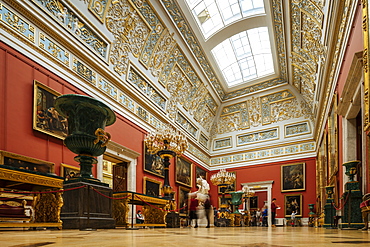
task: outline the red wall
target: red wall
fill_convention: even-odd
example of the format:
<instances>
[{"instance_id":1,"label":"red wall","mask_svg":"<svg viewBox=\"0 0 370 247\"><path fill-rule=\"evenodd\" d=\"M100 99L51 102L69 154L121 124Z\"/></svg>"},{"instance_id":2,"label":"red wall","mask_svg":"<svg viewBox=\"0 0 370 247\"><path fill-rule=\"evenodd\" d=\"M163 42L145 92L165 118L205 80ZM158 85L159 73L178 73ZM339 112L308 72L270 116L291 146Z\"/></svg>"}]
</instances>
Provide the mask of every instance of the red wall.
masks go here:
<instances>
[{"instance_id":1,"label":"red wall","mask_svg":"<svg viewBox=\"0 0 370 247\"><path fill-rule=\"evenodd\" d=\"M0 42L0 115L0 150L4 150L10 152L55 163L55 173L60 175L60 164L63 163L71 165L78 166L74 158L77 155L70 151L63 145L63 141L43 133L33 130L32 126L33 122L33 82L36 80L55 90L63 94L86 94L70 84L8 46ZM112 136L112 140L124 146L137 152L142 153L143 145L142 141L145 131L135 125L123 117L116 114L118 119L112 126L108 126L106 129ZM138 159L138 164L142 163L141 155ZM142 188L142 183L138 183L139 188ZM96 177L96 169L94 168L93 172Z\"/></svg>"},{"instance_id":2,"label":"red wall","mask_svg":"<svg viewBox=\"0 0 370 247\"><path fill-rule=\"evenodd\" d=\"M284 195L302 194L302 211L303 217L308 217L309 210L308 208L308 204L316 204L316 162L315 157L313 158L299 159L295 160L266 164L249 166L232 169L227 169L227 171L236 171L236 177L237 191L242 189L241 183L260 182L273 180L272 191L272 197L277 199L276 204L282 208L277 211L277 218L284 218ZM305 169L306 177L305 175L305 191L289 192L281 193L281 166L288 164L301 163L305 163ZM212 199L216 199L218 194L216 186L211 185ZM212 200L213 205L217 205L217 200ZM216 173L219 171L211 171L210 176ZM239 208L243 208L241 204Z\"/></svg>"}]
</instances>

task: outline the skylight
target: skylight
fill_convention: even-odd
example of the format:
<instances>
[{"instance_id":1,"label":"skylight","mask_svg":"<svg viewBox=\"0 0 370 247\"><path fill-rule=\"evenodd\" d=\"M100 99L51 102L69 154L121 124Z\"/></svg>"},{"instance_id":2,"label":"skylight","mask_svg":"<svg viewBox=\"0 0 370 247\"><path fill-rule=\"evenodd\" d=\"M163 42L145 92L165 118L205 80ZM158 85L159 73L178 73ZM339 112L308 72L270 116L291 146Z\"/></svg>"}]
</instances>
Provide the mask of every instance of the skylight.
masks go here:
<instances>
[{"instance_id":1,"label":"skylight","mask_svg":"<svg viewBox=\"0 0 370 247\"><path fill-rule=\"evenodd\" d=\"M261 14L265 13L264 5L262 0L186 0L189 7L204 36L206 39L219 30L224 27L233 22L243 18L249 17L254 15Z\"/></svg>"},{"instance_id":2,"label":"skylight","mask_svg":"<svg viewBox=\"0 0 370 247\"><path fill-rule=\"evenodd\" d=\"M258 28L250 29L239 33L225 40L212 49L212 53L229 87L237 85L241 83L262 77L274 73L274 69L269 37L268 31L268 27L260 27Z\"/></svg>"}]
</instances>

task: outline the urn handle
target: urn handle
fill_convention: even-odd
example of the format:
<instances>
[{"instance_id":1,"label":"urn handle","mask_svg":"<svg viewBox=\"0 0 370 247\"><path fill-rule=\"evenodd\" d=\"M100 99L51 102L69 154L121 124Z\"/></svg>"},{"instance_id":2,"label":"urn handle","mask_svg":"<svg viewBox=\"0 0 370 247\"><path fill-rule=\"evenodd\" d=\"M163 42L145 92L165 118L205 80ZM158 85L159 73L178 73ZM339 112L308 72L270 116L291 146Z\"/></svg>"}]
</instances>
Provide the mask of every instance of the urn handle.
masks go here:
<instances>
[{"instance_id":1,"label":"urn handle","mask_svg":"<svg viewBox=\"0 0 370 247\"><path fill-rule=\"evenodd\" d=\"M101 147L105 147L108 143L111 138L111 136L107 131L106 133L103 129L99 128L95 130L95 136L98 137L94 140L94 144L96 144L100 141L102 142Z\"/></svg>"}]
</instances>

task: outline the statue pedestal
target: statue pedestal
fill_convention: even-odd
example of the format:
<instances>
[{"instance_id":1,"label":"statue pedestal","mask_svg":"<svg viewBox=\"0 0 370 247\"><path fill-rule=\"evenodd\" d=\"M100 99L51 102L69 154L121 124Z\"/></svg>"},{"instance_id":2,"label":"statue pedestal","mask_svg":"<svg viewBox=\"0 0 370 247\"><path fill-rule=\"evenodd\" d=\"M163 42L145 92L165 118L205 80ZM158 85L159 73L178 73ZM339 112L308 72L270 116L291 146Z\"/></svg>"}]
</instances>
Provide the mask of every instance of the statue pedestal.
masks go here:
<instances>
[{"instance_id":1,"label":"statue pedestal","mask_svg":"<svg viewBox=\"0 0 370 247\"><path fill-rule=\"evenodd\" d=\"M113 190L107 186L109 185L101 182L82 178L76 178L66 182L64 185L64 189L74 188L86 185L86 187L68 191L64 191L63 196L64 204L61 211L61 219L63 222L63 229L84 229L88 228L101 229L115 229L115 221L112 216L112 200L99 194L93 190L93 188L106 196L113 197Z\"/></svg>"},{"instance_id":2,"label":"statue pedestal","mask_svg":"<svg viewBox=\"0 0 370 247\"><path fill-rule=\"evenodd\" d=\"M332 198L327 198L326 201L326 203L324 207L324 213L325 215L323 227L326 228L334 228L334 217L336 214L336 213L335 209L332 204L333 200Z\"/></svg>"},{"instance_id":3,"label":"statue pedestal","mask_svg":"<svg viewBox=\"0 0 370 247\"><path fill-rule=\"evenodd\" d=\"M342 216L341 218L342 222L338 225L340 229L349 228L354 228L359 229L365 226L362 220L361 210L359 206L362 201L362 195L359 187L359 183L358 181L354 181L352 182L347 182L345 185L345 197L346 197L350 191L350 193L349 197L347 201L342 212Z\"/></svg>"}]
</instances>

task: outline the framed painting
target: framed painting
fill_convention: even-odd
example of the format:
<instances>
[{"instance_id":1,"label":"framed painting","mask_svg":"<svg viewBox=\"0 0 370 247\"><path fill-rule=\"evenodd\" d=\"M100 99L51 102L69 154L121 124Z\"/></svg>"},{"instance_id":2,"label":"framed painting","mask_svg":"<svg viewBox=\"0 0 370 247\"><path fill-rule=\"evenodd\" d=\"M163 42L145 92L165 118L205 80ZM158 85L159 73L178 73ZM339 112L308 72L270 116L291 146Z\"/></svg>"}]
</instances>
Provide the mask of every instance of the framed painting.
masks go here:
<instances>
[{"instance_id":1,"label":"framed painting","mask_svg":"<svg viewBox=\"0 0 370 247\"><path fill-rule=\"evenodd\" d=\"M179 213L182 214L187 214L188 210L188 192L189 194L191 190L188 188L181 186L179 186L178 191L179 189L178 196L178 203Z\"/></svg>"},{"instance_id":2,"label":"framed painting","mask_svg":"<svg viewBox=\"0 0 370 247\"><path fill-rule=\"evenodd\" d=\"M225 193L235 192L236 190L236 179L233 184L228 185L225 191ZM220 195L221 191L219 185L218 188L218 192ZM228 172L231 173L235 174L235 178L236 176L236 172Z\"/></svg>"},{"instance_id":3,"label":"framed painting","mask_svg":"<svg viewBox=\"0 0 370 247\"><path fill-rule=\"evenodd\" d=\"M147 195L152 196L159 197L161 193L162 183L162 182L146 177L144 177L144 181L143 190L144 194Z\"/></svg>"},{"instance_id":4,"label":"framed painting","mask_svg":"<svg viewBox=\"0 0 370 247\"><path fill-rule=\"evenodd\" d=\"M337 175L338 169L338 136L337 115L337 96L335 93L333 97L333 102L329 113L328 122L328 173L329 183L332 184L334 180L333 181L333 177Z\"/></svg>"},{"instance_id":5,"label":"framed painting","mask_svg":"<svg viewBox=\"0 0 370 247\"><path fill-rule=\"evenodd\" d=\"M201 168L197 166L196 165L195 172L195 185L196 183L196 179L200 177L201 177L206 180L207 180L207 171L206 171Z\"/></svg>"},{"instance_id":6,"label":"framed painting","mask_svg":"<svg viewBox=\"0 0 370 247\"><path fill-rule=\"evenodd\" d=\"M305 190L305 163L297 163L293 164L283 165L281 167L281 192L301 191Z\"/></svg>"},{"instance_id":7,"label":"framed painting","mask_svg":"<svg viewBox=\"0 0 370 247\"><path fill-rule=\"evenodd\" d=\"M4 151L0 151L0 164L16 168L21 169L37 172L48 174L49 173L53 174L55 172L54 169L54 163L41 160L21 155L9 152Z\"/></svg>"},{"instance_id":8,"label":"framed painting","mask_svg":"<svg viewBox=\"0 0 370 247\"><path fill-rule=\"evenodd\" d=\"M257 209L258 207L258 196L252 196L254 197L250 197L249 200L249 208L252 209Z\"/></svg>"},{"instance_id":9,"label":"framed painting","mask_svg":"<svg viewBox=\"0 0 370 247\"><path fill-rule=\"evenodd\" d=\"M230 206L232 205L231 198L232 200L231 195L225 195L225 202ZM218 209L221 205L222 196L219 196L218 199Z\"/></svg>"},{"instance_id":10,"label":"framed painting","mask_svg":"<svg viewBox=\"0 0 370 247\"><path fill-rule=\"evenodd\" d=\"M64 139L68 134L68 126L67 119L63 117L56 111L54 107L55 99L61 94L41 83L35 80L34 83L34 92L33 115L33 129L55 137L60 139Z\"/></svg>"},{"instance_id":11,"label":"framed painting","mask_svg":"<svg viewBox=\"0 0 370 247\"><path fill-rule=\"evenodd\" d=\"M293 211L296 211L296 217L302 217L302 194L297 194L293 195L285 195L284 203L285 217L291 217Z\"/></svg>"},{"instance_id":12,"label":"framed painting","mask_svg":"<svg viewBox=\"0 0 370 247\"><path fill-rule=\"evenodd\" d=\"M154 154L149 153L145 143L144 144L144 153L145 151L144 160L144 171L155 175L163 178L164 176L164 168L163 159L158 156Z\"/></svg>"},{"instance_id":13,"label":"framed painting","mask_svg":"<svg viewBox=\"0 0 370 247\"><path fill-rule=\"evenodd\" d=\"M176 173L175 178L176 176L176 182L183 185L190 187L192 187L192 163L188 160L181 156L176 158Z\"/></svg>"},{"instance_id":14,"label":"framed painting","mask_svg":"<svg viewBox=\"0 0 370 247\"><path fill-rule=\"evenodd\" d=\"M78 167L73 166L65 164L62 163L60 166L60 176L65 178L65 180L68 180L74 177L79 177L80 172L80 168Z\"/></svg>"}]
</instances>

